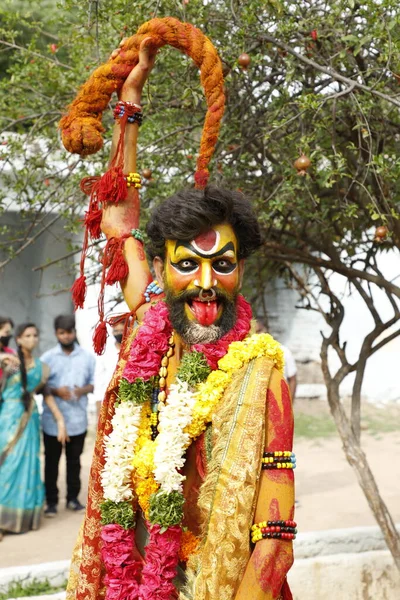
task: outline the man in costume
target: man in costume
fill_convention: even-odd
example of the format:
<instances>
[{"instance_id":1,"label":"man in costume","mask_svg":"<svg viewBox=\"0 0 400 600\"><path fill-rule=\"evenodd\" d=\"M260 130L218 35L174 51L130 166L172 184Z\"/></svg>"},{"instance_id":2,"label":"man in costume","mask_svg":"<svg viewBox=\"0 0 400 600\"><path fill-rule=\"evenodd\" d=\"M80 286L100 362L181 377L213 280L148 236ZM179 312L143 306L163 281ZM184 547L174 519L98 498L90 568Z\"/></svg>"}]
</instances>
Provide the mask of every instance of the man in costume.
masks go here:
<instances>
[{"instance_id":1,"label":"man in costume","mask_svg":"<svg viewBox=\"0 0 400 600\"><path fill-rule=\"evenodd\" d=\"M121 279L125 298L140 327L130 326L122 345L120 361L103 402L92 470L85 524L73 556L68 599L151 600L272 600L292 598L285 577L293 561L291 541L295 538L293 469L296 461L292 453L293 421L290 394L282 375L283 359L279 344L268 334L251 335L251 308L240 294L245 259L261 244L259 228L250 205L241 194L212 187L179 192L155 209L147 227L148 251L158 281L153 281L143 250L142 235L138 229L140 176L136 173L136 151L142 89L154 63L157 46L142 36L138 64L132 69L120 90L110 168L92 196L87 226L95 217L102 184L110 195L102 202L101 227L108 240L103 261L103 280ZM122 163L127 187L127 197L109 200ZM105 326L102 310L94 344L100 347ZM82 275L74 287L76 304L80 305ZM124 53L124 40L111 57L116 59ZM63 124L70 136L71 122L66 119ZM119 253L122 247L126 269Z\"/></svg>"}]
</instances>

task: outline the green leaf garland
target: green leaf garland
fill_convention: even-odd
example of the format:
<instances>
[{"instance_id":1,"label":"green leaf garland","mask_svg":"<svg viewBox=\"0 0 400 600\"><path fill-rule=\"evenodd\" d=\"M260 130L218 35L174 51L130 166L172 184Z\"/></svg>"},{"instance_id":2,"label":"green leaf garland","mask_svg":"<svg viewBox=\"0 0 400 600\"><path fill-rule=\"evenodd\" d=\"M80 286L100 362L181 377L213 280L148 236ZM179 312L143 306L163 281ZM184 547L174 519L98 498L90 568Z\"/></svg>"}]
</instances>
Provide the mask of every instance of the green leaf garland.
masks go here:
<instances>
[{"instance_id":1,"label":"green leaf garland","mask_svg":"<svg viewBox=\"0 0 400 600\"><path fill-rule=\"evenodd\" d=\"M193 387L206 380L211 371L211 370L203 353L195 351L189 352L191 353L184 354L177 372L177 376L180 380L188 383L189 387Z\"/></svg>"},{"instance_id":2,"label":"green leaf garland","mask_svg":"<svg viewBox=\"0 0 400 600\"><path fill-rule=\"evenodd\" d=\"M174 491L170 493L164 492L158 492L150 497L149 520L152 524L159 524L162 528L166 528L180 524L183 518L183 507L185 500L182 493Z\"/></svg>"},{"instance_id":3,"label":"green leaf garland","mask_svg":"<svg viewBox=\"0 0 400 600\"><path fill-rule=\"evenodd\" d=\"M155 378L153 377L146 381L138 378L132 383L128 382L125 378L121 378L119 388L118 397L120 401L129 401L135 404L142 404L149 400L150 400L154 383Z\"/></svg>"},{"instance_id":4,"label":"green leaf garland","mask_svg":"<svg viewBox=\"0 0 400 600\"><path fill-rule=\"evenodd\" d=\"M117 503L110 500L106 500L100 504L101 516L101 525L115 524L119 524L125 529L129 529L134 528L136 523L134 510L131 501L126 501Z\"/></svg>"}]
</instances>

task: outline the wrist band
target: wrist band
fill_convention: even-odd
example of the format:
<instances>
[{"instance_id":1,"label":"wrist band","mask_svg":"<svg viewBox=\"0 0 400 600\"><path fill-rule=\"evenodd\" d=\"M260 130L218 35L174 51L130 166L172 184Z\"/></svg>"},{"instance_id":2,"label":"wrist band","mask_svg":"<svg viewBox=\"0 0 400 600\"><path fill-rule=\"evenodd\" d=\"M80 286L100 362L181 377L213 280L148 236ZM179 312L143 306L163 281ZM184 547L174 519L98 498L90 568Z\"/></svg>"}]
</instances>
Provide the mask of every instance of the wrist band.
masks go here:
<instances>
[{"instance_id":1,"label":"wrist band","mask_svg":"<svg viewBox=\"0 0 400 600\"><path fill-rule=\"evenodd\" d=\"M127 123L133 123L137 122L140 126L141 125L143 118L142 110L141 106L132 102L124 101L117 101L114 111L114 117L116 120L121 119L127 114Z\"/></svg>"},{"instance_id":2,"label":"wrist band","mask_svg":"<svg viewBox=\"0 0 400 600\"><path fill-rule=\"evenodd\" d=\"M292 469L296 468L296 458L294 453L290 451L275 451L273 452L264 452L262 460L262 469L268 470L275 469Z\"/></svg>"},{"instance_id":3,"label":"wrist band","mask_svg":"<svg viewBox=\"0 0 400 600\"><path fill-rule=\"evenodd\" d=\"M254 543L263 539L274 539L293 540L296 538L297 528L297 524L292 520L279 520L277 521L265 521L253 525L251 529L251 542Z\"/></svg>"},{"instance_id":4,"label":"wrist band","mask_svg":"<svg viewBox=\"0 0 400 600\"><path fill-rule=\"evenodd\" d=\"M139 189L142 187L141 182L141 177L138 173L130 172L125 177L128 189L130 187L136 187L134 188Z\"/></svg>"}]
</instances>

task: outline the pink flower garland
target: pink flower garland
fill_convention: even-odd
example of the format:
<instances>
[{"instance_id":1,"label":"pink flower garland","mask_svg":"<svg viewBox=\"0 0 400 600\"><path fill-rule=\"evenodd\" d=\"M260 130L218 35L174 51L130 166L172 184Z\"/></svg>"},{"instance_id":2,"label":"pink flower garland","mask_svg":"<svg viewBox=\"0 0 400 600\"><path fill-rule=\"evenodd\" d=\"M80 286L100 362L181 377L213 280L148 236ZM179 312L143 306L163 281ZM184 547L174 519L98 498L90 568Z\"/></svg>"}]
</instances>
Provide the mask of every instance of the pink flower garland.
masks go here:
<instances>
[{"instance_id":1,"label":"pink flower garland","mask_svg":"<svg viewBox=\"0 0 400 600\"><path fill-rule=\"evenodd\" d=\"M147 523L150 535L149 543L146 547L146 562L143 568L142 575L143 579L140 589L140 600L170 600L171 597L175 597L176 591L173 580L176 576L182 532L182 528L177 525L169 527L165 532L161 533L159 525L153 525Z\"/></svg>"},{"instance_id":2,"label":"pink flower garland","mask_svg":"<svg viewBox=\"0 0 400 600\"><path fill-rule=\"evenodd\" d=\"M102 557L107 573L104 582L107 588L105 600L169 600L177 595L173 580L176 576L182 532L182 528L177 525L170 527L162 533L159 525L148 524L150 538L146 550L146 562L133 557L138 554L134 539L134 530L126 530L118 524L106 525L102 527L101 538L103 543L102 550ZM172 331L168 308L164 301L159 301L147 311L143 323L132 345L129 357L122 376L131 383L138 378L148 381L151 377L157 375L162 358L168 348L168 341ZM219 360L224 357L231 342L243 340L250 331L252 313L249 303L239 294L236 305L237 317L234 327L216 343L194 345L191 349L203 353L211 369L217 369Z\"/></svg>"},{"instance_id":3,"label":"pink flower garland","mask_svg":"<svg viewBox=\"0 0 400 600\"><path fill-rule=\"evenodd\" d=\"M130 356L124 369L122 377L132 383L138 378L148 381L153 376L157 375L159 370L162 358L168 348L168 341L172 331L172 327L169 320L169 313L167 305L164 301L159 301L146 312L143 323L132 345L130 352Z\"/></svg>"},{"instance_id":4,"label":"pink flower garland","mask_svg":"<svg viewBox=\"0 0 400 600\"><path fill-rule=\"evenodd\" d=\"M121 525L115 524L110 524L102 527L101 538L103 543L101 552L106 571L104 582L106 586L106 600L135 600L139 599L140 580L142 564L142 560L134 560L133 556L135 547L134 536L134 530L126 530Z\"/></svg>"},{"instance_id":5,"label":"pink flower garland","mask_svg":"<svg viewBox=\"0 0 400 600\"><path fill-rule=\"evenodd\" d=\"M160 526L147 523L150 536L146 549L146 560L145 564L140 560L134 560L133 556L136 549L133 530L125 530L122 526L115 524L103 526L101 534L102 544L102 557L107 573L104 580L106 587L106 600L162 600L169 600L176 591L173 580L176 576L182 532L181 526L173 526L161 533Z\"/></svg>"}]
</instances>

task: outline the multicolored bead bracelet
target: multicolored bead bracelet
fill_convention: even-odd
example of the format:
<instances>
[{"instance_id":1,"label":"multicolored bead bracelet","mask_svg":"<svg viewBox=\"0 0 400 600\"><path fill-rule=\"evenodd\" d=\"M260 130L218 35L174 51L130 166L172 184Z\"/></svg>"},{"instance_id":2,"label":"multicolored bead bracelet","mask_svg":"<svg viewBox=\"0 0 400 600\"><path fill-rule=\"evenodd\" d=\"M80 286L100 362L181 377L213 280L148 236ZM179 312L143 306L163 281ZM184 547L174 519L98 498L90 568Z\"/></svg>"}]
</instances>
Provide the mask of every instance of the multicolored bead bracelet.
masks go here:
<instances>
[{"instance_id":1,"label":"multicolored bead bracelet","mask_svg":"<svg viewBox=\"0 0 400 600\"><path fill-rule=\"evenodd\" d=\"M142 124L143 116L141 106L132 102L124 101L121 100L117 102L114 111L114 118L117 120L122 118L126 112L127 116L127 123L138 123L139 127Z\"/></svg>"},{"instance_id":2,"label":"multicolored bead bracelet","mask_svg":"<svg viewBox=\"0 0 400 600\"><path fill-rule=\"evenodd\" d=\"M163 291L159 286L157 281L152 281L147 287L145 291L144 290L144 295L146 302L150 302L151 298L151 294L159 295L164 292Z\"/></svg>"},{"instance_id":3,"label":"multicolored bead bracelet","mask_svg":"<svg viewBox=\"0 0 400 600\"><path fill-rule=\"evenodd\" d=\"M254 543L263 539L275 539L292 540L296 538L297 528L297 524L291 520L280 520L278 521L265 521L253 525L251 529L251 542Z\"/></svg>"},{"instance_id":4,"label":"multicolored bead bracelet","mask_svg":"<svg viewBox=\"0 0 400 600\"><path fill-rule=\"evenodd\" d=\"M262 469L292 469L296 468L296 459L295 454L290 451L276 451L274 452L264 452L262 460Z\"/></svg>"}]
</instances>

